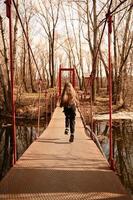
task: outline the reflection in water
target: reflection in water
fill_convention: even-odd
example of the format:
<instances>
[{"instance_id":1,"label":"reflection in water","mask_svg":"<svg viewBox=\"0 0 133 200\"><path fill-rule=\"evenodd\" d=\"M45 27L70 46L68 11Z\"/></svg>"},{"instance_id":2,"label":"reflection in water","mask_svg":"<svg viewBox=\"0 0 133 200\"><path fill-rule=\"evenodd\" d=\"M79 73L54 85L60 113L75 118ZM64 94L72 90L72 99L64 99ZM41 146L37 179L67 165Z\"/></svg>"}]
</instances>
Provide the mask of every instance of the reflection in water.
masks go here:
<instances>
[{"instance_id":1,"label":"reflection in water","mask_svg":"<svg viewBox=\"0 0 133 200\"><path fill-rule=\"evenodd\" d=\"M5 176L5 175L12 165L12 160L13 150L12 143L13 145L12 138L12 128L11 126L7 126L5 127L0 127L0 179ZM17 159L22 155L32 142L36 139L37 130L38 129L32 126L17 126L16 129L17 148ZM43 127L41 127L39 132L41 133L43 132L45 128Z\"/></svg>"},{"instance_id":2,"label":"reflection in water","mask_svg":"<svg viewBox=\"0 0 133 200\"><path fill-rule=\"evenodd\" d=\"M9 169L12 163L12 155L13 149L11 144L12 144L11 126L9 126L6 128L2 127L0 130L0 178L2 178L6 173Z\"/></svg>"},{"instance_id":3,"label":"reflection in water","mask_svg":"<svg viewBox=\"0 0 133 200\"><path fill-rule=\"evenodd\" d=\"M17 151L17 159L20 158L20 157L30 145L45 129L49 123L50 120L53 112L56 106L57 100L56 96L53 96L48 104L48 109L41 118L39 122L39 129L35 126L38 126L38 124L36 120L35 121L30 119L23 119L22 121L18 121L16 122L20 124L16 126L16 131ZM2 124L7 124L7 122L5 118L4 120L0 120L0 179L2 179L12 166L13 154L13 145L12 147L13 142L12 127L11 125L2 126ZM9 120L8 123L11 121L8 119ZM31 124L33 125L29 125L29 123Z\"/></svg>"},{"instance_id":4,"label":"reflection in water","mask_svg":"<svg viewBox=\"0 0 133 200\"><path fill-rule=\"evenodd\" d=\"M127 190L133 194L133 122L128 120L122 120L114 122L113 123L113 143L114 157L116 166L116 170L123 184L127 189ZM108 123L104 121L105 122L98 122L96 125L95 130L99 138L99 140L106 156L108 160L109 156L109 130Z\"/></svg>"},{"instance_id":5,"label":"reflection in water","mask_svg":"<svg viewBox=\"0 0 133 200\"><path fill-rule=\"evenodd\" d=\"M19 126L17 128L17 160L24 152L36 138L36 131L35 127Z\"/></svg>"}]
</instances>

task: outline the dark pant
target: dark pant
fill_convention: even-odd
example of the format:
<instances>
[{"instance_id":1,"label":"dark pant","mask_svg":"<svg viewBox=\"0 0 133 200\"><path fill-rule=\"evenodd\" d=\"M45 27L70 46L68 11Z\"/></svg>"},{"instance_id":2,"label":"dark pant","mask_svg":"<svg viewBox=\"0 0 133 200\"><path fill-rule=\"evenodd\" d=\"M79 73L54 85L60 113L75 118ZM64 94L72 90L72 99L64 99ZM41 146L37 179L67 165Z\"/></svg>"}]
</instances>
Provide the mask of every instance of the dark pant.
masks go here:
<instances>
[{"instance_id":1,"label":"dark pant","mask_svg":"<svg viewBox=\"0 0 133 200\"><path fill-rule=\"evenodd\" d=\"M69 128L70 125L70 130L71 134L74 134L75 128L75 121L76 111L76 107L75 106L72 106L68 107L64 107L65 121L65 127L68 128Z\"/></svg>"}]
</instances>

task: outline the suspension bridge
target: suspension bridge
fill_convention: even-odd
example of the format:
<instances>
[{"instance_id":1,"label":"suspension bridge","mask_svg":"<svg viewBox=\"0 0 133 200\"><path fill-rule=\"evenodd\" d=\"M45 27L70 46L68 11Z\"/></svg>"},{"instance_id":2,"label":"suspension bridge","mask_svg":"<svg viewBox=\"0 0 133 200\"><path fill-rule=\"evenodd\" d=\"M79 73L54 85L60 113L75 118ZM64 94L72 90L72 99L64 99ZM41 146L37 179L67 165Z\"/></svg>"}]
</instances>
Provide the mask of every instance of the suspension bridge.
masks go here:
<instances>
[{"instance_id":1,"label":"suspension bridge","mask_svg":"<svg viewBox=\"0 0 133 200\"><path fill-rule=\"evenodd\" d=\"M75 138L74 143L70 143L67 135L64 135L64 116L62 112L62 109L57 106L54 112L51 120L47 128L38 139L37 138L21 157L17 162L16 159L16 144L15 121L15 112L13 92L14 86L12 51L11 3L11 0L6 0L7 12L7 17L9 18L10 44L10 65L12 89L12 107L14 148L14 165L0 183L0 199L6 200L23 199L60 199L65 200L70 199L98 199L105 200L103 199L118 200L130 200L131 198L126 192L119 179L112 169L113 165L112 148L110 148L110 167L106 159L101 153L96 145L91 138L87 134L88 129L86 128L81 114L77 109ZM112 107L111 63L110 51L111 17L108 17L109 29L109 68L110 72L109 77L110 98L109 99L110 111L109 115L110 119L110 147L112 147ZM30 45L14 0L13 3L24 32L25 36L39 75L41 80L41 76ZM68 70L60 68L59 75L59 95L61 91L61 70ZM75 81L74 69L69 70L69 71L73 73L73 86ZM94 137L93 131L91 132L92 139Z\"/></svg>"},{"instance_id":2,"label":"suspension bridge","mask_svg":"<svg viewBox=\"0 0 133 200\"><path fill-rule=\"evenodd\" d=\"M11 169L6 176L0 183L0 200L17 199L53 199L58 199L62 200L67 199L96 199L125 200L130 200L130 198L121 184L119 179L115 173L110 168L108 163L105 158L101 153L91 138L87 136L79 113L77 110L76 123L75 139L73 143L69 143L69 136L64 134L64 115L61 108L57 107L54 112L51 120L47 128L43 133L26 151L22 156Z\"/></svg>"}]
</instances>

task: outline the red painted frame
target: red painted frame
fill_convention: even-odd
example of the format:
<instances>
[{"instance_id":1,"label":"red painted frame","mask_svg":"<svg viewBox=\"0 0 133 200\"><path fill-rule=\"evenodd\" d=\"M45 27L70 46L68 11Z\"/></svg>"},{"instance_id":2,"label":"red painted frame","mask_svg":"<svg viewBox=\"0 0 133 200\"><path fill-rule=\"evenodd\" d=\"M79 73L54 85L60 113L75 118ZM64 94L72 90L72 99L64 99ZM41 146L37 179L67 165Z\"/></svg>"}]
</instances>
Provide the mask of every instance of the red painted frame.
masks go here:
<instances>
[{"instance_id":1,"label":"red painted frame","mask_svg":"<svg viewBox=\"0 0 133 200\"><path fill-rule=\"evenodd\" d=\"M61 77L62 77L62 71L70 71L70 73L72 72L73 78L72 78L72 85L73 85L73 87L75 87L75 69L74 68L61 68L61 67L59 68L59 96L61 95ZM71 74L70 74L71 75Z\"/></svg>"},{"instance_id":2,"label":"red painted frame","mask_svg":"<svg viewBox=\"0 0 133 200\"><path fill-rule=\"evenodd\" d=\"M15 106L14 89L14 73L13 58L13 54L12 37L12 10L11 12L12 8L12 0L7 0L5 1L6 7L6 15L9 19L9 57L10 69L11 85L11 96L12 112L12 127L13 143L13 157L12 164L13 166L16 162L17 157L16 142L16 121L15 110Z\"/></svg>"}]
</instances>

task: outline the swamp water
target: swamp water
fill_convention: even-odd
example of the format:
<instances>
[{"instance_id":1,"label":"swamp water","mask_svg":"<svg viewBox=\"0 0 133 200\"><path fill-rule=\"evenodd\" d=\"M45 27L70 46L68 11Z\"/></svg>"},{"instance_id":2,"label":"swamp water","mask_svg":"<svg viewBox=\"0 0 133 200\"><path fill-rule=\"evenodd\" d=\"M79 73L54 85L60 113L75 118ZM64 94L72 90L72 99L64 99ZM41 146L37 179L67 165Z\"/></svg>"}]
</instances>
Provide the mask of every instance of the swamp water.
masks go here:
<instances>
[{"instance_id":1,"label":"swamp water","mask_svg":"<svg viewBox=\"0 0 133 200\"><path fill-rule=\"evenodd\" d=\"M9 123L5 118L4 120L0 120L0 180L4 177L11 167L12 166L13 146L13 141L12 128L11 124L6 124ZM16 135L17 157L17 161L21 156L35 139L36 139L36 136L38 136L38 121L34 119L25 119L16 121ZM56 106L57 101L56 96L53 96L50 101L48 105L48 109L47 112L44 112L44 116L42 116L40 120L39 131L39 136L44 131L49 123L50 120ZM11 119L7 120L10 121Z\"/></svg>"},{"instance_id":2,"label":"swamp water","mask_svg":"<svg viewBox=\"0 0 133 200\"><path fill-rule=\"evenodd\" d=\"M133 121L131 120L119 120L115 121L114 121L112 126L113 140L113 144L114 160L115 164L116 172L120 178L121 181L124 186L129 193L133 195ZM95 125L95 132L97 135L107 159L108 161L109 155L109 129L108 122L106 121L100 121L102 122L97 121Z\"/></svg>"},{"instance_id":3,"label":"swamp water","mask_svg":"<svg viewBox=\"0 0 133 200\"><path fill-rule=\"evenodd\" d=\"M3 123L1 123L0 126L0 179L2 179L6 174L8 172L12 165L12 154L13 150L12 141L12 129L10 124L3 125ZM21 156L35 139L36 139L36 136L38 136L38 128L36 123L31 125L28 123L29 124L23 123L25 124L21 123L16 125L16 135L17 153L17 161ZM39 130L39 136L46 128L46 124L41 124Z\"/></svg>"}]
</instances>

